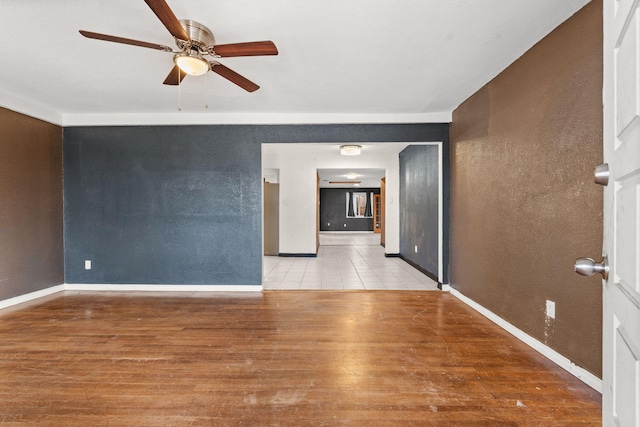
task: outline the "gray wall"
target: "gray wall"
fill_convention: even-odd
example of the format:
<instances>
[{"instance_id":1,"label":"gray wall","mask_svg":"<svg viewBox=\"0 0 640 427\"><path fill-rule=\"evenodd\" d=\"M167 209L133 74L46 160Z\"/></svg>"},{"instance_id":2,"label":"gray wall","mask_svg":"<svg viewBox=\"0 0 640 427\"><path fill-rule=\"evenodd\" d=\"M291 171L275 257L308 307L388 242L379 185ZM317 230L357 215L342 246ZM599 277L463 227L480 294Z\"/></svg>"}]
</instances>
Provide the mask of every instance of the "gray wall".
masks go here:
<instances>
[{"instance_id":1,"label":"gray wall","mask_svg":"<svg viewBox=\"0 0 640 427\"><path fill-rule=\"evenodd\" d=\"M373 231L373 218L354 218L346 217L346 192L362 192L380 194L380 188L363 188L351 189L329 188L320 188L320 231Z\"/></svg>"},{"instance_id":2,"label":"gray wall","mask_svg":"<svg viewBox=\"0 0 640 427\"><path fill-rule=\"evenodd\" d=\"M439 223L438 219L439 205L439 171L438 146L432 145L408 146L400 155L400 256L436 280L439 272L438 259L439 246L438 237ZM414 252L417 245L418 253Z\"/></svg>"},{"instance_id":3,"label":"gray wall","mask_svg":"<svg viewBox=\"0 0 640 427\"><path fill-rule=\"evenodd\" d=\"M262 191L260 143L343 142L415 142L448 141L449 124L409 124L389 125L367 124L363 125L167 126L116 127L73 127L64 129L65 196L65 281L72 283L226 284L249 285L261 283L262 267L261 203ZM92 259L93 270L84 270L84 259Z\"/></svg>"},{"instance_id":4,"label":"gray wall","mask_svg":"<svg viewBox=\"0 0 640 427\"><path fill-rule=\"evenodd\" d=\"M64 139L65 183L65 276L68 283L240 284L255 285L261 283L261 173L260 146L252 142L250 129L241 128L192 126L188 127L163 127L67 128ZM92 259L92 270L84 270L84 259Z\"/></svg>"}]
</instances>

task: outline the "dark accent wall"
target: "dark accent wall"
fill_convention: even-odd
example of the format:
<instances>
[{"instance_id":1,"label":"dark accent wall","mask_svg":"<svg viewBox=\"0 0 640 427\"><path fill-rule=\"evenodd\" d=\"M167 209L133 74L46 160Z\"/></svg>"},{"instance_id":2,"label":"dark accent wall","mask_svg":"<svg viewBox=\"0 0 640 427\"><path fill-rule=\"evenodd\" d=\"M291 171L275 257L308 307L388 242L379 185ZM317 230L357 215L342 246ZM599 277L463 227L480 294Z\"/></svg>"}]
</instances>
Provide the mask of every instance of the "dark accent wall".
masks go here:
<instances>
[{"instance_id":1,"label":"dark accent wall","mask_svg":"<svg viewBox=\"0 0 640 427\"><path fill-rule=\"evenodd\" d=\"M360 125L168 126L110 127L73 127L64 129L65 193L65 280L70 283L227 284L240 285L261 284L262 271L261 198L262 196L260 143L341 142L413 142L448 141L448 124L366 124ZM84 270L85 259L92 259L92 270Z\"/></svg>"},{"instance_id":2,"label":"dark accent wall","mask_svg":"<svg viewBox=\"0 0 640 427\"><path fill-rule=\"evenodd\" d=\"M451 132L451 286L595 375L601 375L602 284L598 276L587 278L573 273L573 262L580 256L600 257L602 247L602 188L593 183L593 168L602 161L602 1L594 0L546 37L454 111ZM545 300L555 301L556 320L545 318Z\"/></svg>"},{"instance_id":3,"label":"dark accent wall","mask_svg":"<svg viewBox=\"0 0 640 427\"><path fill-rule=\"evenodd\" d=\"M320 231L373 231L373 218L354 218L346 216L346 193L351 192L364 192L376 194L380 193L380 188L359 188L355 189L333 188L320 188Z\"/></svg>"},{"instance_id":4,"label":"dark accent wall","mask_svg":"<svg viewBox=\"0 0 640 427\"><path fill-rule=\"evenodd\" d=\"M0 300L25 294L63 283L63 237L62 142L62 128L0 107Z\"/></svg>"},{"instance_id":5,"label":"dark accent wall","mask_svg":"<svg viewBox=\"0 0 640 427\"><path fill-rule=\"evenodd\" d=\"M65 195L66 281L72 283L229 284L257 285L261 283L262 226L261 199L262 192L260 146L253 142L250 128L217 126L151 127L114 127L66 128L64 140L65 177ZM84 270L85 259L92 259L92 270Z\"/></svg>"},{"instance_id":6,"label":"dark accent wall","mask_svg":"<svg viewBox=\"0 0 640 427\"><path fill-rule=\"evenodd\" d=\"M400 165L400 256L437 281L439 271L438 261L439 245L438 239L439 223L439 147L434 145L409 146L401 152L399 157ZM418 251L414 251L417 245Z\"/></svg>"},{"instance_id":7,"label":"dark accent wall","mask_svg":"<svg viewBox=\"0 0 640 427\"><path fill-rule=\"evenodd\" d=\"M256 140L262 143L287 143L316 142L327 143L334 142L338 143L361 142L373 143L378 142L424 142L449 141L449 123L422 123L418 124L330 124L308 125L279 125L253 126Z\"/></svg>"}]
</instances>

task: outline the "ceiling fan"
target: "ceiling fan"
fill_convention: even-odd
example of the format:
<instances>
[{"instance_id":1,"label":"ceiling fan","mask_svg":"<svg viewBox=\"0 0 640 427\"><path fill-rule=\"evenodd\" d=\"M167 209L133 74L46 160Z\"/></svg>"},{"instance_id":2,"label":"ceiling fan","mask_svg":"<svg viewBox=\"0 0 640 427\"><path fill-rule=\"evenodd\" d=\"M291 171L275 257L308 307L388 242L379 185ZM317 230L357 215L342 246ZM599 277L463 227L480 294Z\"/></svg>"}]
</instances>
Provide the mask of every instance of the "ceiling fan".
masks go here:
<instances>
[{"instance_id":1,"label":"ceiling fan","mask_svg":"<svg viewBox=\"0 0 640 427\"><path fill-rule=\"evenodd\" d=\"M155 49L173 53L174 66L164 81L165 85L179 85L187 74L195 76L202 75L209 71L214 72L249 92L259 89L258 85L218 62L217 58L245 56L277 55L278 51L273 41L262 41L216 45L213 33L204 25L191 20L178 20L168 5L165 0L144 0L147 4L174 37L177 49L162 45L115 36L80 30L81 35L88 38ZM211 56L213 60L204 59L206 55Z\"/></svg>"}]
</instances>

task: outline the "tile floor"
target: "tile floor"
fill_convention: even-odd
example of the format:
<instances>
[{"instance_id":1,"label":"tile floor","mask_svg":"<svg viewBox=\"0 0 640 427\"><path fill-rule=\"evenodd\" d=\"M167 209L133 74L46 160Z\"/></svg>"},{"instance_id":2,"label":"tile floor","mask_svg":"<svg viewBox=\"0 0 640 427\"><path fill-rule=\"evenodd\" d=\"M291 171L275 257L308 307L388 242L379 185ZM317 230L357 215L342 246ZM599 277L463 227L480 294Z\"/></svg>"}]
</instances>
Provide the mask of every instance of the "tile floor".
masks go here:
<instances>
[{"instance_id":1,"label":"tile floor","mask_svg":"<svg viewBox=\"0 0 640 427\"><path fill-rule=\"evenodd\" d=\"M384 256L384 249L380 244L379 235L372 233L359 233L333 232L335 233L320 233L320 248L316 258L299 257L264 257L264 290L437 290L437 283L399 258L388 258Z\"/></svg>"}]
</instances>

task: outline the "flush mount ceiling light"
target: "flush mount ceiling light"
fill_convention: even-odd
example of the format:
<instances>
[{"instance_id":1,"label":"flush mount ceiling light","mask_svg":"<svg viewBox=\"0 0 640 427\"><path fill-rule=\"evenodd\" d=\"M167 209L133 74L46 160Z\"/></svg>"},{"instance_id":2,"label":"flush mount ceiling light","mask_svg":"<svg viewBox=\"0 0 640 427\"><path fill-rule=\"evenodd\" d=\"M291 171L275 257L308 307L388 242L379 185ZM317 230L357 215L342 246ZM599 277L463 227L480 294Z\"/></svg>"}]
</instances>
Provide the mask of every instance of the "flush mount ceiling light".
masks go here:
<instances>
[{"instance_id":1,"label":"flush mount ceiling light","mask_svg":"<svg viewBox=\"0 0 640 427\"><path fill-rule=\"evenodd\" d=\"M355 173L351 172L345 175L345 176L347 179L354 180L358 178L359 176Z\"/></svg>"},{"instance_id":2,"label":"flush mount ceiling light","mask_svg":"<svg viewBox=\"0 0 640 427\"><path fill-rule=\"evenodd\" d=\"M361 153L362 147L361 145L344 145L340 146L340 153L343 155L358 155Z\"/></svg>"},{"instance_id":3,"label":"flush mount ceiling light","mask_svg":"<svg viewBox=\"0 0 640 427\"><path fill-rule=\"evenodd\" d=\"M174 56L174 63L185 73L192 76L198 76L203 75L210 70L210 64L197 53L189 52L184 52L178 54Z\"/></svg>"}]
</instances>

